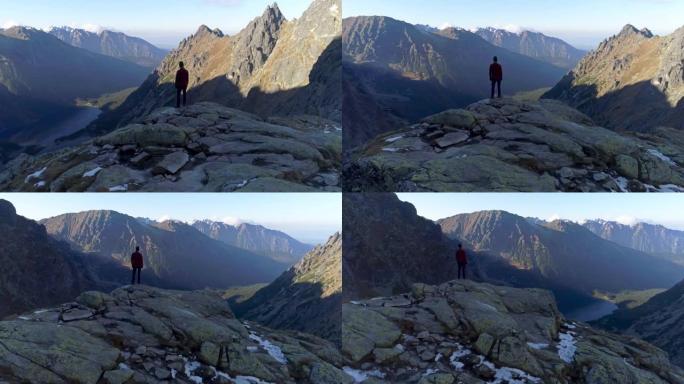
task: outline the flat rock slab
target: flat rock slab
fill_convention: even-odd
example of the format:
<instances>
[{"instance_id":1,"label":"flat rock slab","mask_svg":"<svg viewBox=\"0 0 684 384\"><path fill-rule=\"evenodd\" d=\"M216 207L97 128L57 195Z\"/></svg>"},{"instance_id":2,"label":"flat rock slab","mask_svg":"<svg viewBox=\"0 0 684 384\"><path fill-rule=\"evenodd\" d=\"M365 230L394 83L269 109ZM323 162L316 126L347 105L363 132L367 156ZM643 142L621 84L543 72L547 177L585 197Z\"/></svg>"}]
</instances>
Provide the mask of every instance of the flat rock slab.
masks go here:
<instances>
[{"instance_id":1,"label":"flat rock slab","mask_svg":"<svg viewBox=\"0 0 684 384\"><path fill-rule=\"evenodd\" d=\"M436 144L441 148L447 148L464 142L469 139L469 134L465 132L455 132L444 135L442 138L436 140Z\"/></svg>"},{"instance_id":2,"label":"flat rock slab","mask_svg":"<svg viewBox=\"0 0 684 384\"><path fill-rule=\"evenodd\" d=\"M189 162L190 158L186 152L182 151L178 151L167 155L164 158L161 162L157 164L153 170L153 174L176 174L181 169Z\"/></svg>"}]
</instances>

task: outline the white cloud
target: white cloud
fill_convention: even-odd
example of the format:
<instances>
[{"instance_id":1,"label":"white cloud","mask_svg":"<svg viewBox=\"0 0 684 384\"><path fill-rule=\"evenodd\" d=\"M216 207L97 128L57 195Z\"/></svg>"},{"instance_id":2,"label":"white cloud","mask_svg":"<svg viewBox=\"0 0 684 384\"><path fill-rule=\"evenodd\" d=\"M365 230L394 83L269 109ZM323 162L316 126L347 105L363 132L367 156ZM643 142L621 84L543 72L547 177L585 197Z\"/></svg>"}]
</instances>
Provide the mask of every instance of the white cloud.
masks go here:
<instances>
[{"instance_id":1,"label":"white cloud","mask_svg":"<svg viewBox=\"0 0 684 384\"><path fill-rule=\"evenodd\" d=\"M14 20L8 20L0 24L0 28L4 29L8 29L12 27L20 25L20 23L19 23Z\"/></svg>"},{"instance_id":2,"label":"white cloud","mask_svg":"<svg viewBox=\"0 0 684 384\"><path fill-rule=\"evenodd\" d=\"M544 221L551 222L559 220L562 220L562 217L558 214L553 214L548 218Z\"/></svg>"},{"instance_id":3,"label":"white cloud","mask_svg":"<svg viewBox=\"0 0 684 384\"><path fill-rule=\"evenodd\" d=\"M241 219L240 218L227 216L216 220L229 225L236 226L245 223L245 221Z\"/></svg>"},{"instance_id":4,"label":"white cloud","mask_svg":"<svg viewBox=\"0 0 684 384\"><path fill-rule=\"evenodd\" d=\"M155 220L158 222L163 222L172 220L172 217L169 215L164 215Z\"/></svg>"},{"instance_id":5,"label":"white cloud","mask_svg":"<svg viewBox=\"0 0 684 384\"><path fill-rule=\"evenodd\" d=\"M613 221L615 221L621 224L626 225L634 225L640 222L644 222L641 220L633 216L627 215L621 215L614 218Z\"/></svg>"},{"instance_id":6,"label":"white cloud","mask_svg":"<svg viewBox=\"0 0 684 384\"><path fill-rule=\"evenodd\" d=\"M438 29L443 30L449 28L453 28L454 26L453 24L446 22L442 24L438 27Z\"/></svg>"}]
</instances>

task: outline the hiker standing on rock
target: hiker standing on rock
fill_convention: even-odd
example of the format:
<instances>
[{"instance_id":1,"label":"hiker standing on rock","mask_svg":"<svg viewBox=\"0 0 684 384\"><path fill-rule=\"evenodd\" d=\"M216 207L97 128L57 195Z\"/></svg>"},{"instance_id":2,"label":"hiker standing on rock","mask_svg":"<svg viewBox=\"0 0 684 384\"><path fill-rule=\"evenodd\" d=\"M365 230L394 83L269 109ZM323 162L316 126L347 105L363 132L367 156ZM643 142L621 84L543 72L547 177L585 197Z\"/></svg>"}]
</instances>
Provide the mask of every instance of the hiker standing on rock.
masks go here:
<instances>
[{"instance_id":1,"label":"hiker standing on rock","mask_svg":"<svg viewBox=\"0 0 684 384\"><path fill-rule=\"evenodd\" d=\"M466 272L467 258L465 250L463 248L462 244L458 244L458 249L456 252L456 259L458 266L458 279L461 279L461 275L462 273L463 279L466 279Z\"/></svg>"},{"instance_id":2,"label":"hiker standing on rock","mask_svg":"<svg viewBox=\"0 0 684 384\"><path fill-rule=\"evenodd\" d=\"M502 67L498 62L498 57L495 56L489 70L489 75L491 83L491 98L493 99L495 96L495 88L498 87L498 98L502 97L501 89L501 85L503 78L503 71Z\"/></svg>"},{"instance_id":3,"label":"hiker standing on rock","mask_svg":"<svg viewBox=\"0 0 684 384\"><path fill-rule=\"evenodd\" d=\"M176 108L180 108L181 104L181 92L183 97L182 101L184 107L186 106L187 96L187 88L189 84L189 73L184 67L184 63L181 61L179 64L180 69L177 71L176 76L175 85L177 92L177 101Z\"/></svg>"},{"instance_id":4,"label":"hiker standing on rock","mask_svg":"<svg viewBox=\"0 0 684 384\"><path fill-rule=\"evenodd\" d=\"M141 270L143 267L143 257L140 252L140 248L136 246L136 250L131 256L132 276L131 285L135 285L136 276L137 272L137 284L140 284L140 278Z\"/></svg>"}]
</instances>

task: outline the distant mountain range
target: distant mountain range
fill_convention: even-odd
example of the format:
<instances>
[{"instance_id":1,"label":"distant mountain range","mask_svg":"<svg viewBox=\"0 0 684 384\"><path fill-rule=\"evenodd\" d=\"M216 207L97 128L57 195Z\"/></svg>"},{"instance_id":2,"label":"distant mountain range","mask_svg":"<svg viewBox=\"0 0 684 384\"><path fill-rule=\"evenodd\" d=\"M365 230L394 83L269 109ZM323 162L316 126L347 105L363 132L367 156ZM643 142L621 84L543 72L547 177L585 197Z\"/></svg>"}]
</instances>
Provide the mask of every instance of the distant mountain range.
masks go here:
<instances>
[{"instance_id":1,"label":"distant mountain range","mask_svg":"<svg viewBox=\"0 0 684 384\"><path fill-rule=\"evenodd\" d=\"M70 45L96 53L116 58L136 64L145 67L153 68L160 64L168 52L140 38L129 36L123 33L108 30L104 30L96 33L77 28L63 27L54 27L49 30L50 34Z\"/></svg>"},{"instance_id":2,"label":"distant mountain range","mask_svg":"<svg viewBox=\"0 0 684 384\"><path fill-rule=\"evenodd\" d=\"M70 244L77 250L110 258L127 267L130 266L130 256L136 246L140 246L144 257L146 269L164 283L164 287L184 289L220 288L269 282L279 275L287 266L268 257L245 250L208 237L190 225L174 221L167 221L160 223L146 224L132 217L112 211L89 211L80 213L66 214L40 221L49 234Z\"/></svg>"},{"instance_id":3,"label":"distant mountain range","mask_svg":"<svg viewBox=\"0 0 684 384\"><path fill-rule=\"evenodd\" d=\"M354 108L345 108L345 139L350 148L356 147L382 131L377 126L395 119L411 122L446 109L462 107L489 96L488 68L493 56L498 56L505 69L505 73L516 74L506 77L504 92L509 95L522 91L527 91L553 86L566 73L564 69L491 44L476 34L462 29L450 28L435 33L389 17L372 16L348 18L343 21L343 57L345 89L354 88L355 92L366 97L366 102L349 104Z\"/></svg>"},{"instance_id":4,"label":"distant mountain range","mask_svg":"<svg viewBox=\"0 0 684 384\"><path fill-rule=\"evenodd\" d=\"M370 194L346 194L343 199L345 248L343 263L344 297L346 301L388 295L410 289L411 285L418 282L437 284L456 278L454 254L458 243L463 243L469 256L468 275L473 280L526 288L543 288L553 291L562 311L568 313L596 302L593 296L595 291L616 292L654 288L668 288L684 278L684 267L653 255L629 248L601 238L580 225L564 221L547 222L528 219L502 211L490 211L452 216L435 222L420 217L412 205L401 201L393 194L374 193Z\"/></svg>"},{"instance_id":5,"label":"distant mountain range","mask_svg":"<svg viewBox=\"0 0 684 384\"><path fill-rule=\"evenodd\" d=\"M648 224L642 222L631 225L627 225L611 221L597 220L584 222L583 225L597 235L607 240L647 253L654 255L679 264L684 264L684 231L673 230L661 225Z\"/></svg>"},{"instance_id":6,"label":"distant mountain range","mask_svg":"<svg viewBox=\"0 0 684 384\"><path fill-rule=\"evenodd\" d=\"M334 342L340 346L341 340L342 268L342 236L338 232L324 244L313 249L300 261L267 286L259 290L249 299L241 303L230 301L231 307L238 316L278 329L290 329L314 334Z\"/></svg>"},{"instance_id":7,"label":"distant mountain range","mask_svg":"<svg viewBox=\"0 0 684 384\"><path fill-rule=\"evenodd\" d=\"M75 99L94 97L139 85L149 73L149 69L138 65L71 46L45 32L36 29L24 27L13 27L0 31L0 101L3 105L12 107L0 109L0 140L20 143L42 137L49 136L56 123L74 113Z\"/></svg>"},{"instance_id":8,"label":"distant mountain range","mask_svg":"<svg viewBox=\"0 0 684 384\"><path fill-rule=\"evenodd\" d=\"M259 225L243 223L234 226L225 223L206 220L193 222L192 226L207 236L233 246L251 251L258 254L269 257L275 261L285 264L293 264L297 262L308 252L312 249L311 245L302 243L288 235L282 232L269 229Z\"/></svg>"},{"instance_id":9,"label":"distant mountain range","mask_svg":"<svg viewBox=\"0 0 684 384\"><path fill-rule=\"evenodd\" d=\"M560 282L567 286L590 295L596 290L614 292L631 289L668 288L684 278L684 267L655 257L649 254L602 239L583 226L567 221L559 220L541 225L532 223L525 218L502 211L484 211L470 214L462 214L443 219L438 221L444 233L451 237L463 241L471 249L499 257L517 269L531 271L551 281Z\"/></svg>"},{"instance_id":10,"label":"distant mountain range","mask_svg":"<svg viewBox=\"0 0 684 384\"><path fill-rule=\"evenodd\" d=\"M619 33L602 42L597 49L588 54L580 63L551 90L543 96L560 100L588 114L600 124L613 129L646 132L657 130L662 126L684 129L684 68L681 63L684 58L684 27L666 36L657 36L647 29L638 29L631 25L626 25Z\"/></svg>"},{"instance_id":11,"label":"distant mountain range","mask_svg":"<svg viewBox=\"0 0 684 384\"><path fill-rule=\"evenodd\" d=\"M541 33L524 30L518 33L490 27L491 28L480 28L473 32L483 38L492 44L551 64L568 70L574 68L587 52L577 49L563 40L545 35Z\"/></svg>"},{"instance_id":12,"label":"distant mountain range","mask_svg":"<svg viewBox=\"0 0 684 384\"><path fill-rule=\"evenodd\" d=\"M179 62L183 60L190 74L189 97L193 102L212 101L265 116L306 114L328 118L339 121L341 116L340 71L341 0L314 0L299 19L287 20L276 4L268 7L261 16L254 19L247 26L234 36L225 35L222 31L201 25L196 33L182 41L177 48L170 53L140 87L118 108L103 115L86 131L91 134L98 134L126 124L149 113L156 108L174 104L176 95L173 83Z\"/></svg>"}]
</instances>

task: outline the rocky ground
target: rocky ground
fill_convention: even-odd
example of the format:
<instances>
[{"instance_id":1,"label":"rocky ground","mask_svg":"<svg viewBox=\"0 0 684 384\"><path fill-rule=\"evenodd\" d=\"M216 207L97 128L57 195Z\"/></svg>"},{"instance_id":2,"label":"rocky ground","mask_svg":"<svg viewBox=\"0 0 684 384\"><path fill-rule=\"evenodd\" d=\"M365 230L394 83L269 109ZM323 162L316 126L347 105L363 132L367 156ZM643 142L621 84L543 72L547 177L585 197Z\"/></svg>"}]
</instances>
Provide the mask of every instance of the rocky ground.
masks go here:
<instances>
[{"instance_id":1,"label":"rocky ground","mask_svg":"<svg viewBox=\"0 0 684 384\"><path fill-rule=\"evenodd\" d=\"M203 102L180 109L161 108L137 122L119 129L79 146L37 156L21 155L5 165L0 172L0 189L8 191L43 192L78 192L82 191L111 192L131 191L182 192L330 191L339 191L339 174L342 147L341 126L337 123L316 117L304 116L263 119L254 115L208 102Z\"/></svg>"},{"instance_id":2,"label":"rocky ground","mask_svg":"<svg viewBox=\"0 0 684 384\"><path fill-rule=\"evenodd\" d=\"M480 383L522 384L529 383L684 383L684 371L671 364L663 351L639 339L615 335L594 329L585 324L568 321L559 313L552 294L546 290L509 288L465 281L455 281L436 286L415 284L411 293L393 297L351 302L343 306L343 355L352 362L342 369L355 377L356 382L373 383L419 383L423 384Z\"/></svg>"},{"instance_id":3,"label":"rocky ground","mask_svg":"<svg viewBox=\"0 0 684 384\"><path fill-rule=\"evenodd\" d=\"M353 379L342 371L343 360L338 349L331 343L308 334L270 330L253 323L241 322L235 318L227 304L216 294L206 291L186 292L161 290L142 286L128 286L113 291L111 295L98 292L84 292L73 302L54 308L40 310L0 322L0 383L30 382L35 383L222 383L256 384L277 383L351 383Z\"/></svg>"},{"instance_id":4,"label":"rocky ground","mask_svg":"<svg viewBox=\"0 0 684 384\"><path fill-rule=\"evenodd\" d=\"M603 191L635 192L656 191L684 191L684 135L672 129L660 128L641 134L622 134L597 126L589 117L557 101L522 102L512 99L487 99L458 110L449 110L427 118L411 127L380 136L365 146L344 168L345 190L354 191L540 191L596 192Z\"/></svg>"}]
</instances>

